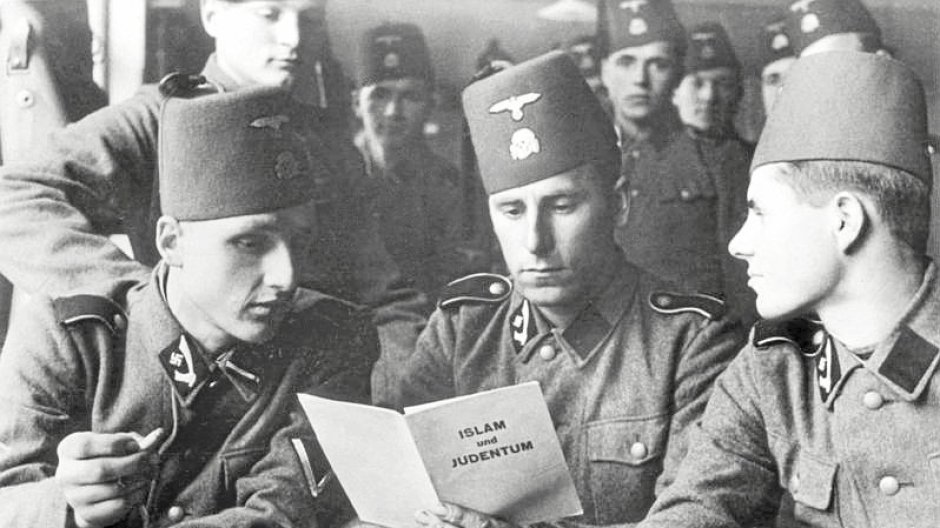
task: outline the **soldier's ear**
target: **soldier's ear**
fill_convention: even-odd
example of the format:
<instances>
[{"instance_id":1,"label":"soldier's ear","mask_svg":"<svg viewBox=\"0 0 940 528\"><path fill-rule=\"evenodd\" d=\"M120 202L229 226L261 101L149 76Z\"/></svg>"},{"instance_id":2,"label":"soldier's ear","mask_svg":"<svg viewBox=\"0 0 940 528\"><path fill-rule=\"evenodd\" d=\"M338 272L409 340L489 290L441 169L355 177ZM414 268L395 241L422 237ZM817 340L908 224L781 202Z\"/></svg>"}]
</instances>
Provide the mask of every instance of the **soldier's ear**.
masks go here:
<instances>
[{"instance_id":1,"label":"soldier's ear","mask_svg":"<svg viewBox=\"0 0 940 528\"><path fill-rule=\"evenodd\" d=\"M840 250L844 254L850 254L855 252L863 242L871 228L871 219L867 203L861 197L855 193L843 191L835 195L831 200L833 215L833 234Z\"/></svg>"},{"instance_id":2,"label":"soldier's ear","mask_svg":"<svg viewBox=\"0 0 940 528\"><path fill-rule=\"evenodd\" d=\"M156 231L156 246L162 258L168 265L176 267L182 266L181 242L182 228L178 220L169 216L162 216L157 220Z\"/></svg>"}]
</instances>

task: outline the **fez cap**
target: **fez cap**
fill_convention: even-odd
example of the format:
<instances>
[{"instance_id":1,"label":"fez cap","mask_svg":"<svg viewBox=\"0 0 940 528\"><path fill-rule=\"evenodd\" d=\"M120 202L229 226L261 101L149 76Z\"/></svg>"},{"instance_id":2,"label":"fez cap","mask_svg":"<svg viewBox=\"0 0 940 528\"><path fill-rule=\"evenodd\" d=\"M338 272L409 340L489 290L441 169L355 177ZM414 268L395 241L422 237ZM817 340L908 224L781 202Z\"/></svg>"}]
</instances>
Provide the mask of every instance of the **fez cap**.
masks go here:
<instances>
[{"instance_id":1,"label":"fez cap","mask_svg":"<svg viewBox=\"0 0 940 528\"><path fill-rule=\"evenodd\" d=\"M903 63L890 58L868 53L831 51L798 59L789 71L757 145L750 170L769 163L817 160L859 161L883 165L908 172L930 186L932 177L928 146L927 115L924 91L916 75Z\"/></svg>"},{"instance_id":2,"label":"fez cap","mask_svg":"<svg viewBox=\"0 0 940 528\"><path fill-rule=\"evenodd\" d=\"M740 71L740 65L731 43L729 36L721 24L714 22L705 22L690 29L688 37L688 50L685 57L685 73L688 74L693 72L725 67Z\"/></svg>"},{"instance_id":3,"label":"fez cap","mask_svg":"<svg viewBox=\"0 0 940 528\"><path fill-rule=\"evenodd\" d=\"M684 29L679 20L670 0L598 0L597 34L600 56L605 57L624 48L644 45L659 41L667 41L675 44L680 55L685 52L686 37Z\"/></svg>"},{"instance_id":4,"label":"fez cap","mask_svg":"<svg viewBox=\"0 0 940 528\"><path fill-rule=\"evenodd\" d=\"M791 39L787 31L786 19L779 19L764 25L761 29L759 53L761 68L765 67L769 64L780 59L790 57L795 57L795 53L793 49Z\"/></svg>"},{"instance_id":5,"label":"fez cap","mask_svg":"<svg viewBox=\"0 0 940 528\"><path fill-rule=\"evenodd\" d=\"M271 212L301 204L314 199L314 179L323 177L326 170L310 153L307 142L294 122L296 112L292 112L290 95L278 88L264 87L192 97L170 97L163 102L159 135L159 187L162 212L179 220L190 221L207 220Z\"/></svg>"},{"instance_id":6,"label":"fez cap","mask_svg":"<svg viewBox=\"0 0 940 528\"><path fill-rule=\"evenodd\" d=\"M874 35L880 39L881 34L880 29L872 16L860 0L795 0L790 3L787 15L787 31L792 41L792 46L798 56L807 47L825 36L841 33L866 33Z\"/></svg>"},{"instance_id":7,"label":"fez cap","mask_svg":"<svg viewBox=\"0 0 940 528\"><path fill-rule=\"evenodd\" d=\"M620 158L614 127L595 96L568 55L559 51L554 51L497 73L470 85L463 91L463 104L486 193L491 194L551 177L589 163L617 163Z\"/></svg>"},{"instance_id":8,"label":"fez cap","mask_svg":"<svg viewBox=\"0 0 940 528\"><path fill-rule=\"evenodd\" d=\"M406 23L385 23L366 32L361 43L358 81L360 87L386 80L395 80L405 78L413 78L423 80L430 85L434 82L433 70L429 50L422 32L417 25Z\"/></svg>"}]
</instances>

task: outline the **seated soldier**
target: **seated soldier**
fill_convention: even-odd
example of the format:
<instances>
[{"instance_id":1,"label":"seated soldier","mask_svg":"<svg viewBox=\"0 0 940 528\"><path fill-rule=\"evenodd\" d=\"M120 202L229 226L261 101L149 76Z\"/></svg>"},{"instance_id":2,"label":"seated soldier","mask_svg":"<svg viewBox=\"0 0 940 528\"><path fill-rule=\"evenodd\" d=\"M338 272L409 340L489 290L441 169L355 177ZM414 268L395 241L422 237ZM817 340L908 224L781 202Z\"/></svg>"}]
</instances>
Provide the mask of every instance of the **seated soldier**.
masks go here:
<instances>
[{"instance_id":1,"label":"seated soldier","mask_svg":"<svg viewBox=\"0 0 940 528\"><path fill-rule=\"evenodd\" d=\"M329 469L295 398L302 390L354 401L369 401L368 376L377 355L376 337L367 317L346 303L297 287L298 267L316 231L313 179L324 169L291 128L293 119L284 112L287 96L275 88L260 88L187 99L170 98L164 105L160 142L160 193L163 215L158 222L156 245L162 257L148 282L129 290L118 305L107 298L87 295L36 300L16 322L0 357L0 375L5 381L0 418L0 526L80 527L181 525L285 527L337 525L354 517L341 489L327 477Z\"/></svg>"},{"instance_id":2,"label":"seated soldier","mask_svg":"<svg viewBox=\"0 0 940 528\"><path fill-rule=\"evenodd\" d=\"M826 52L799 59L790 70L757 147L751 171L748 220L729 245L730 252L746 262L761 316L774 321L757 323L750 342L719 379L675 482L659 499L642 527L746 527L760 525L773 516L781 496L792 495L792 515L800 527L935 527L940 516L937 473L940 409L940 296L936 266L925 257L932 171L927 149L926 105L923 89L913 72L898 61L877 55L854 52Z\"/></svg>"},{"instance_id":3,"label":"seated soldier","mask_svg":"<svg viewBox=\"0 0 940 528\"><path fill-rule=\"evenodd\" d=\"M397 406L415 404L533 380L539 380L585 512L577 521L592 524L628 523L642 520L660 487L668 482L685 451L685 432L703 410L712 382L740 346L739 326L726 317L724 303L709 296L672 293L668 285L627 263L614 240L614 223L621 203L613 189L619 175L620 155L614 130L603 118L603 109L567 54L555 51L472 84L464 93L464 104L495 231L513 280L486 274L471 275L448 286L411 359L400 366L394 391L375 391L376 403ZM497 521L454 504L435 512L422 512L417 520L426 526L445 522L466 526Z\"/></svg>"}]
</instances>

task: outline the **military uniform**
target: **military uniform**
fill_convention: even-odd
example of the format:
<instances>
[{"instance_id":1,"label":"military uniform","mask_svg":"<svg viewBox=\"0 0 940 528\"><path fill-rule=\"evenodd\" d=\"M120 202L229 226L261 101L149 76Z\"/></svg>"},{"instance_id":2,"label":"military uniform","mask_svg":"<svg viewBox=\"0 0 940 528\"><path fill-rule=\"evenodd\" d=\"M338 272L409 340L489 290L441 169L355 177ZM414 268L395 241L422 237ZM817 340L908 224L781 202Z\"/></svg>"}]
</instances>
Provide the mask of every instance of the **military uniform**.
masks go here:
<instances>
[{"instance_id":1,"label":"military uniform","mask_svg":"<svg viewBox=\"0 0 940 528\"><path fill-rule=\"evenodd\" d=\"M725 295L734 314L748 319L754 317L753 296L746 287L746 267L727 253L726 246L742 223L747 213L746 196L752 147L736 136L717 138L704 137L689 129L676 128L666 136L627 145L624 150L623 187L629 206L626 218L616 229L617 241L630 261L669 280L699 291Z\"/></svg>"},{"instance_id":2,"label":"military uniform","mask_svg":"<svg viewBox=\"0 0 940 528\"><path fill-rule=\"evenodd\" d=\"M135 508L122 526L335 526L354 516L340 487L329 476L329 467L295 399L297 390L360 402L369 400L368 374L376 356L376 343L369 322L346 303L305 290L298 292L298 303L275 339L263 345L242 345L214 360L202 355L198 345L185 334L169 310L163 296L165 267L158 266L150 282L126 293L126 312L106 298L85 295L33 302L11 331L0 362L5 394L0 404L0 522L4 526L73 527L70 510L54 478L57 445L65 436L76 431L137 432L143 435L160 426L167 432L159 448L159 468L143 508Z\"/></svg>"},{"instance_id":3,"label":"military uniform","mask_svg":"<svg viewBox=\"0 0 940 528\"><path fill-rule=\"evenodd\" d=\"M714 298L667 293L662 282L624 262L610 285L567 329L553 328L532 304L512 289L510 281L497 275L473 275L448 287L413 356L397 373L397 386L392 392L375 392L377 403L396 406L409 405L535 380L540 383L584 509L584 515L574 520L590 524L632 523L641 520L652 503L657 490L669 482L686 449L685 432L703 410L712 383L739 347L737 326L723 316L724 306Z\"/></svg>"},{"instance_id":4,"label":"military uniform","mask_svg":"<svg viewBox=\"0 0 940 528\"><path fill-rule=\"evenodd\" d=\"M365 95L360 105L364 126L357 139L369 176L366 187L383 242L407 281L431 298L436 300L440 287L461 275L463 266L456 249L463 234L461 193L458 169L430 150L423 135L424 113L429 110L432 101L396 102L393 111L390 107L392 97L382 96L373 101L370 89L392 91L393 97L414 98L416 94L400 92L381 83L404 81L421 84L429 99L434 85L434 73L428 46L420 27L407 23L385 23L369 30L363 35L358 66L358 85ZM383 143L396 133L408 136L396 138L397 144L388 148ZM414 105L415 114L409 117L401 105ZM398 118L408 126L401 125L394 127ZM376 158L385 158L383 164Z\"/></svg>"},{"instance_id":5,"label":"military uniform","mask_svg":"<svg viewBox=\"0 0 940 528\"><path fill-rule=\"evenodd\" d=\"M458 169L423 146L413 151L410 156L381 174L371 174L367 186L373 209L372 215L376 219L382 240L401 272L404 279L431 298L436 299L441 288L450 281L460 276L463 264L457 249L462 238L461 201Z\"/></svg>"},{"instance_id":6,"label":"military uniform","mask_svg":"<svg viewBox=\"0 0 940 528\"><path fill-rule=\"evenodd\" d=\"M680 475L643 526L748 526L775 509L775 502L785 491L794 495L794 516L801 522L820 527L935 526L940 514L937 498L940 444L936 432L940 426L940 386L937 382L940 359L940 293L935 266L931 265L919 292L889 338L867 350L851 350L811 324L794 322L774 328L757 326L750 343L719 379Z\"/></svg>"},{"instance_id":7,"label":"military uniform","mask_svg":"<svg viewBox=\"0 0 940 528\"><path fill-rule=\"evenodd\" d=\"M4 166L0 173L0 236L5 248L0 264L2 273L24 289L56 296L75 291L117 297L129 284L146 280L148 267L158 259L153 242L154 224L160 213L157 179L157 138L161 95L151 85L130 100L105 108L55 133L36 152L35 161L25 165ZM358 154L343 133L331 133L331 124L319 116L318 109L300 104L292 116L303 120L312 149L318 152L318 162L328 167L331 177L317 180L320 229L315 260L309 268L318 272L304 280L304 285L374 306L384 348L407 355L424 321L425 298L398 283L400 276L382 244L361 192L363 169ZM211 56L202 75L219 89L230 91L238 88ZM128 232L138 263L129 260L100 233Z\"/></svg>"}]
</instances>

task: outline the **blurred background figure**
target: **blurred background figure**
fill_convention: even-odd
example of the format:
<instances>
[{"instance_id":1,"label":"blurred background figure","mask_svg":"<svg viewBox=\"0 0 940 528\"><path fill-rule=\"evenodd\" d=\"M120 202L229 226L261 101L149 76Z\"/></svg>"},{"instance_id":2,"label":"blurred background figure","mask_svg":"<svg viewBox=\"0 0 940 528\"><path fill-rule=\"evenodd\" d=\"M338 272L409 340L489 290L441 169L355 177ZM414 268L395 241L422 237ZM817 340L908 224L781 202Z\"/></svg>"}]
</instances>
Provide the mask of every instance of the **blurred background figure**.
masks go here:
<instances>
[{"instance_id":1,"label":"blurred background figure","mask_svg":"<svg viewBox=\"0 0 940 528\"><path fill-rule=\"evenodd\" d=\"M689 48L685 61L684 76L674 93L673 102L676 106L683 124L697 134L714 138L735 137L734 118L743 92L741 67L725 29L719 23L707 22L691 29L689 35Z\"/></svg>"},{"instance_id":2,"label":"blurred background figure","mask_svg":"<svg viewBox=\"0 0 940 528\"><path fill-rule=\"evenodd\" d=\"M786 31L786 20L780 19L763 26L760 36L760 69L761 93L765 115L769 112L784 81L786 73L796 59L790 38Z\"/></svg>"},{"instance_id":3,"label":"blurred background figure","mask_svg":"<svg viewBox=\"0 0 940 528\"><path fill-rule=\"evenodd\" d=\"M355 141L365 161L368 178L366 186L383 241L407 281L436 300L439 288L463 273L457 250L458 240L462 234L459 174L456 167L430 150L424 137L424 129L433 106L434 75L429 52L423 33L416 25L387 23L366 32L361 46L357 91L355 95L355 113L363 126Z\"/></svg>"},{"instance_id":4,"label":"blurred background figure","mask_svg":"<svg viewBox=\"0 0 940 528\"><path fill-rule=\"evenodd\" d=\"M789 5L787 20L787 31L793 41L793 49L799 57L815 53L838 50L888 53L882 41L881 30L869 11L860 0L797 0Z\"/></svg>"}]
</instances>

